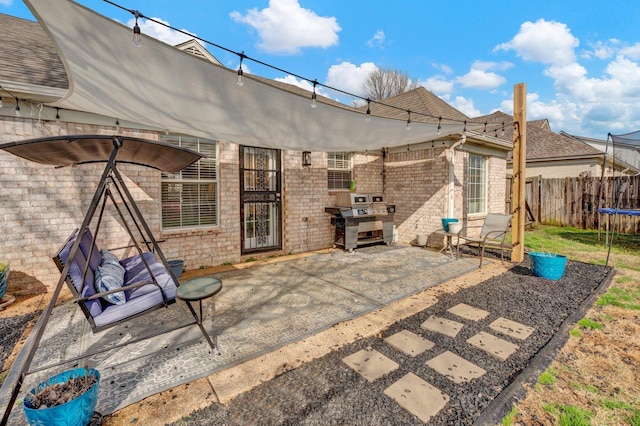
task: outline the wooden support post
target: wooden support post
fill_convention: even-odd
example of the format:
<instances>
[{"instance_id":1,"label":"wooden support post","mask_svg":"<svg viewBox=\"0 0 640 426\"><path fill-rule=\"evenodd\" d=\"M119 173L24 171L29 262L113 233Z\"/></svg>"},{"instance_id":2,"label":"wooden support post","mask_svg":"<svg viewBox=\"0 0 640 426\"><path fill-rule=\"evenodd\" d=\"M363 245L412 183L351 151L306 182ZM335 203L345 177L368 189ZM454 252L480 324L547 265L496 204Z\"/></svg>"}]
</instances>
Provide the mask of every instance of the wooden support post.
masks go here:
<instances>
[{"instance_id":1,"label":"wooden support post","mask_svg":"<svg viewBox=\"0 0 640 426\"><path fill-rule=\"evenodd\" d=\"M525 204L526 186L526 86L523 82L514 86L514 108L513 157L512 214L513 212L512 227L512 245L511 260L514 262L522 262L524 259L524 235L526 212Z\"/></svg>"}]
</instances>

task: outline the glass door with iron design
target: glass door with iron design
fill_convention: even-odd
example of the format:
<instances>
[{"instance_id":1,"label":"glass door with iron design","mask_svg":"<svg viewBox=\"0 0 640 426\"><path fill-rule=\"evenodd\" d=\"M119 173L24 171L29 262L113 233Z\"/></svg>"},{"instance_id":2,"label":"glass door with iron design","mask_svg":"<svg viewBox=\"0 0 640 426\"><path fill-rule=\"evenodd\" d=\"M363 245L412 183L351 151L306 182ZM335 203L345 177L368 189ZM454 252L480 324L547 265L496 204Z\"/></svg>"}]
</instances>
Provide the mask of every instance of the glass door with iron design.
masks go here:
<instances>
[{"instance_id":1,"label":"glass door with iron design","mask_svg":"<svg viewBox=\"0 0 640 426\"><path fill-rule=\"evenodd\" d=\"M281 226L281 208L280 197L281 193L280 170L280 150L240 146L240 185L242 232L242 254L265 251L278 250L282 249Z\"/></svg>"}]
</instances>

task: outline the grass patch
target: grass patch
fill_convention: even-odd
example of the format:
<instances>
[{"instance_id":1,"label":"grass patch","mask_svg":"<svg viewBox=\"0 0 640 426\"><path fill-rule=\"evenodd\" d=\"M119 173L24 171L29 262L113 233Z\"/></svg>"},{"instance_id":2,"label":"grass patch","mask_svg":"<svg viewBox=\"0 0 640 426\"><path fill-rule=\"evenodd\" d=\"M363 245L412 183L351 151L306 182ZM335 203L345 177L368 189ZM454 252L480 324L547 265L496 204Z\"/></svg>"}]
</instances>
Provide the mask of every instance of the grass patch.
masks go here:
<instances>
[{"instance_id":1,"label":"grass patch","mask_svg":"<svg viewBox=\"0 0 640 426\"><path fill-rule=\"evenodd\" d=\"M254 262L258 260L254 257L250 257L246 259L246 262Z\"/></svg>"},{"instance_id":2,"label":"grass patch","mask_svg":"<svg viewBox=\"0 0 640 426\"><path fill-rule=\"evenodd\" d=\"M221 264L224 266L229 266L233 265L233 262L229 261L226 261Z\"/></svg>"},{"instance_id":3,"label":"grass patch","mask_svg":"<svg viewBox=\"0 0 640 426\"><path fill-rule=\"evenodd\" d=\"M611 287L606 293L597 300L596 304L599 306L605 306L609 305L632 310L640 310L640 288L623 289L618 287Z\"/></svg>"},{"instance_id":4,"label":"grass patch","mask_svg":"<svg viewBox=\"0 0 640 426\"><path fill-rule=\"evenodd\" d=\"M636 410L631 416L627 418L627 422L632 426L640 426L640 410Z\"/></svg>"},{"instance_id":5,"label":"grass patch","mask_svg":"<svg viewBox=\"0 0 640 426\"><path fill-rule=\"evenodd\" d=\"M593 330L599 330L603 329L604 325L603 324L593 320L589 318L584 318L580 320L579 320L577 324L581 327Z\"/></svg>"},{"instance_id":6,"label":"grass patch","mask_svg":"<svg viewBox=\"0 0 640 426\"><path fill-rule=\"evenodd\" d=\"M616 283L622 284L630 282L634 280L630 277L628 276L622 276L615 279Z\"/></svg>"},{"instance_id":7,"label":"grass patch","mask_svg":"<svg viewBox=\"0 0 640 426\"><path fill-rule=\"evenodd\" d=\"M598 394L600 390L596 387L592 385L586 385L579 383L575 382L571 382L570 385L571 387L582 390L585 390L591 393Z\"/></svg>"},{"instance_id":8,"label":"grass patch","mask_svg":"<svg viewBox=\"0 0 640 426\"><path fill-rule=\"evenodd\" d=\"M557 370L553 369L549 368L551 369L548 369L540 375L537 382L543 385L549 385L553 384L557 380L557 376L558 374Z\"/></svg>"},{"instance_id":9,"label":"grass patch","mask_svg":"<svg viewBox=\"0 0 640 426\"><path fill-rule=\"evenodd\" d=\"M578 407L571 405L564 405L560 407L560 414L559 418L558 425L563 426L591 426L591 418L593 417L593 413L588 410Z\"/></svg>"},{"instance_id":10,"label":"grass patch","mask_svg":"<svg viewBox=\"0 0 640 426\"><path fill-rule=\"evenodd\" d=\"M578 338L581 336L581 331L579 329L575 328L570 331L570 336Z\"/></svg>"},{"instance_id":11,"label":"grass patch","mask_svg":"<svg viewBox=\"0 0 640 426\"><path fill-rule=\"evenodd\" d=\"M626 410L637 411L634 406L623 401L606 399L602 401L603 406L608 409L613 410Z\"/></svg>"},{"instance_id":12,"label":"grass patch","mask_svg":"<svg viewBox=\"0 0 640 426\"><path fill-rule=\"evenodd\" d=\"M515 407L511 409L511 410L502 420L501 424L504 426L512 426L514 421L518 414L518 412L515 408Z\"/></svg>"}]
</instances>

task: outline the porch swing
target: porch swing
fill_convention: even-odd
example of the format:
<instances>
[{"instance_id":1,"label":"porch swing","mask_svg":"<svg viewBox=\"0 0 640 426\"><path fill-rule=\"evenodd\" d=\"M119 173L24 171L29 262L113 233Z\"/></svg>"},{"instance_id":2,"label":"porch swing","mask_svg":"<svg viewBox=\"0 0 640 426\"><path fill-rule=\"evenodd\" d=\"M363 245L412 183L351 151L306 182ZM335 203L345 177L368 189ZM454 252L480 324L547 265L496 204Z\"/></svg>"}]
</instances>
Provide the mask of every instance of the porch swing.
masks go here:
<instances>
[{"instance_id":1,"label":"porch swing","mask_svg":"<svg viewBox=\"0 0 640 426\"><path fill-rule=\"evenodd\" d=\"M1 149L23 158L42 164L60 167L99 162L107 162L100 181L80 227L74 231L53 258L61 275L50 302L40 318L25 346L27 352L16 378L9 403L0 424L5 424L26 376L31 373L88 357L186 327L197 325L213 351L216 346L200 321L190 302L185 303L194 318L193 322L178 325L168 330L156 331L138 338L71 359L66 359L61 363L28 370L65 281L94 333L137 318L157 309L168 306L176 301L176 291L179 283L117 168L118 162L147 166L169 173L175 173L193 164L202 157L200 153L163 143L134 137L91 135L75 135L33 139L0 145ZM108 201L111 201L123 226L129 235L130 241L127 245L116 249L135 249L135 255L119 260L113 257L109 250L99 250L96 240ZM122 288L113 288L108 285L97 290L94 286L96 275L108 275L105 263L116 261L124 271ZM99 208L93 232L89 228Z\"/></svg>"}]
</instances>

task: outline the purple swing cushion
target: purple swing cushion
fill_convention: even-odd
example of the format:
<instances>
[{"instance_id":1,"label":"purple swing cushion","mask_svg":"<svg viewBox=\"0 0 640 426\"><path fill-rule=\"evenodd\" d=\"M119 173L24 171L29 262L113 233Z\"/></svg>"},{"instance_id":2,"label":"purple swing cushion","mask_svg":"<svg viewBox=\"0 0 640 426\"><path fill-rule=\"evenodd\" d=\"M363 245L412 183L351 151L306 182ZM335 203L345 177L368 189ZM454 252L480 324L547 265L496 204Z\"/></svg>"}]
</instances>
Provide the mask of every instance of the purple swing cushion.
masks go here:
<instances>
[{"instance_id":1,"label":"purple swing cushion","mask_svg":"<svg viewBox=\"0 0 640 426\"><path fill-rule=\"evenodd\" d=\"M95 286L96 292L104 292L118 289L124 286L125 268L119 262L117 257L107 250L103 248L102 253L102 260L101 265L97 267L95 274ZM124 290L113 293L101 297L106 301L112 304L119 305L126 303L126 298Z\"/></svg>"}]
</instances>

